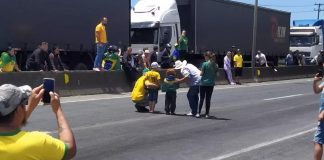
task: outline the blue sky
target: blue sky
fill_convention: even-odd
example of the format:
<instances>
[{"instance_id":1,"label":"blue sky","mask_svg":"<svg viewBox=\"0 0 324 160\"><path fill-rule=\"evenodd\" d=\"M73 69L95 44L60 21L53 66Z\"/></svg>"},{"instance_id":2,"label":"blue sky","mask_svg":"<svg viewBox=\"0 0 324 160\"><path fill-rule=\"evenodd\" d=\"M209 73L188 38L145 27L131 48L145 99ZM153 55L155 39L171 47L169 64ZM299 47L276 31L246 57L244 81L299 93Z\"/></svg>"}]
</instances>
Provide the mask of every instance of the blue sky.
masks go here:
<instances>
[{"instance_id":1,"label":"blue sky","mask_svg":"<svg viewBox=\"0 0 324 160\"><path fill-rule=\"evenodd\" d=\"M322 0L259 0L259 5L264 7L276 9L291 12L291 20L302 19L316 19L317 17L317 11L313 10L318 8L313 4L318 3L323 3L324 1ZM233 0L236 1L251 4L255 4L255 0ZM320 19L324 19L324 11L322 11L320 15ZM138 1L136 0L131 0L132 6ZM324 7L322 4L322 9L324 9Z\"/></svg>"}]
</instances>

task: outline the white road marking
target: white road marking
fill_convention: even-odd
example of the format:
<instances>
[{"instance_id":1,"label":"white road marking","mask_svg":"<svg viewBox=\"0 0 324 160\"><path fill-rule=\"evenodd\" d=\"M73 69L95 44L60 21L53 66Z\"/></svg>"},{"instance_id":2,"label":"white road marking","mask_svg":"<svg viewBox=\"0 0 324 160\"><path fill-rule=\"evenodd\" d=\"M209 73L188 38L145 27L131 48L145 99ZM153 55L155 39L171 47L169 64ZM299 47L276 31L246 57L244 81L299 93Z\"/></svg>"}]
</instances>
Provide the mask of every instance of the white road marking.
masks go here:
<instances>
[{"instance_id":1,"label":"white road marking","mask_svg":"<svg viewBox=\"0 0 324 160\"><path fill-rule=\"evenodd\" d=\"M295 134L284 137L270 141L265 142L248 147L240 150L236 151L220 156L210 159L211 160L222 160L239 155L245 153L262 148L268 146L293 138L306 134L310 133L315 131L315 128L307 130L306 130Z\"/></svg>"},{"instance_id":2,"label":"white road marking","mask_svg":"<svg viewBox=\"0 0 324 160\"><path fill-rule=\"evenodd\" d=\"M292 80L287 80L285 81L273 82L255 83L249 83L245 85L231 85L229 86L223 85L222 88L215 87L214 90L223 90L237 88L257 87L261 86L265 86L281 84L294 83L290 81L292 81ZM118 96L113 96L107 95L107 97L105 98L86 98L86 96L81 96L80 99L76 100L62 100L61 98L61 102L62 104L67 103L71 103L84 102L91 101L106 100L115 99L128 98L130 97L130 93L125 93L124 95ZM188 88L183 88L179 89L178 93L183 93L187 92ZM303 82L309 81L309 79L304 80L306 79L299 80L293 80L294 81ZM161 93L160 91L159 95L163 95L166 93Z\"/></svg>"},{"instance_id":3,"label":"white road marking","mask_svg":"<svg viewBox=\"0 0 324 160\"><path fill-rule=\"evenodd\" d=\"M305 94L297 94L295 95L291 95L287 96L277 97L272 98L264 99L266 101L275 100L288 98L302 96Z\"/></svg>"},{"instance_id":4,"label":"white road marking","mask_svg":"<svg viewBox=\"0 0 324 160\"><path fill-rule=\"evenodd\" d=\"M165 117L165 115L154 115L156 116L143 117L128 119L118 121L110 122L101 123L93 124L71 128L73 132L79 131L82 130L92 129L105 127L109 126L118 125L129 123L132 123L141 121L145 121L153 119L157 119ZM56 129L55 131L45 131L45 133L52 134L57 133Z\"/></svg>"}]
</instances>

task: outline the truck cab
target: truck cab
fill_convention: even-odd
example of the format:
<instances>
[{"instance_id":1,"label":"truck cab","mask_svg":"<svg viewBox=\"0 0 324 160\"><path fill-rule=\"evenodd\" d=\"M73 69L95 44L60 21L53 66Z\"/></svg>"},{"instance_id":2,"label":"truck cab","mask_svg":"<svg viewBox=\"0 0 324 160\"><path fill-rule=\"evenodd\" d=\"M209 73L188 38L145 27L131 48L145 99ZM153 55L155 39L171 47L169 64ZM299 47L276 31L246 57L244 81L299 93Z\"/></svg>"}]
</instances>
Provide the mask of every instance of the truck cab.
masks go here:
<instances>
[{"instance_id":1,"label":"truck cab","mask_svg":"<svg viewBox=\"0 0 324 160\"><path fill-rule=\"evenodd\" d=\"M137 4L131 9L131 25L130 42L134 52L147 48L152 51L154 46L158 46L160 50L164 48L166 44L170 43L172 46L176 43L180 34L180 20L176 2L175 0L165 0L161 1L153 0L138 0Z\"/></svg>"},{"instance_id":2,"label":"truck cab","mask_svg":"<svg viewBox=\"0 0 324 160\"><path fill-rule=\"evenodd\" d=\"M323 44L324 24L324 20L297 20L293 21L293 27L290 28L290 50L293 52L297 50L303 54L304 54L306 59L306 63L308 62L319 53L320 50L323 50Z\"/></svg>"}]
</instances>

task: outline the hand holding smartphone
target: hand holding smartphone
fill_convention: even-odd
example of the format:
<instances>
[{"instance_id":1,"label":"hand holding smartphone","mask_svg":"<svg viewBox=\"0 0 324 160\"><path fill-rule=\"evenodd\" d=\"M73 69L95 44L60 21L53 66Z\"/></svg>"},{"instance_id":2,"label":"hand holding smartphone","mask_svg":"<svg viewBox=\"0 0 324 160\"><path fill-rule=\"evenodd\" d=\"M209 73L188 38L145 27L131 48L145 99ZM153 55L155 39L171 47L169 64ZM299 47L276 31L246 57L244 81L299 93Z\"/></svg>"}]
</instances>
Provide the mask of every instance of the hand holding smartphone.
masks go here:
<instances>
[{"instance_id":1,"label":"hand holding smartphone","mask_svg":"<svg viewBox=\"0 0 324 160\"><path fill-rule=\"evenodd\" d=\"M52 92L54 92L55 86L55 79L53 78L44 78L43 81L43 87L45 91L44 90L43 98L43 102L45 105L50 103L51 99L51 97L49 93Z\"/></svg>"}]
</instances>

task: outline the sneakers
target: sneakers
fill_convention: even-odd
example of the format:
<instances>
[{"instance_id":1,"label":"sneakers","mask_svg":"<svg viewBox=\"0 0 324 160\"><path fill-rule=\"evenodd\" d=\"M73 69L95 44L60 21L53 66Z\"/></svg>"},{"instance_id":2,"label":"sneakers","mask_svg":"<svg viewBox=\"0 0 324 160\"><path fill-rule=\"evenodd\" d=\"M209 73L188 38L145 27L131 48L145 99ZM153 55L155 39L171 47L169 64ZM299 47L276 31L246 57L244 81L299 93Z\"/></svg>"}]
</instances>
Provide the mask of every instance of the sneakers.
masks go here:
<instances>
[{"instance_id":1,"label":"sneakers","mask_svg":"<svg viewBox=\"0 0 324 160\"><path fill-rule=\"evenodd\" d=\"M196 118L200 118L200 114L198 112L195 116Z\"/></svg>"},{"instance_id":2,"label":"sneakers","mask_svg":"<svg viewBox=\"0 0 324 160\"><path fill-rule=\"evenodd\" d=\"M100 71L100 69L98 68L93 68L93 71Z\"/></svg>"},{"instance_id":3,"label":"sneakers","mask_svg":"<svg viewBox=\"0 0 324 160\"><path fill-rule=\"evenodd\" d=\"M187 115L186 113L186 116L193 116L193 115L190 111Z\"/></svg>"},{"instance_id":4,"label":"sneakers","mask_svg":"<svg viewBox=\"0 0 324 160\"><path fill-rule=\"evenodd\" d=\"M236 85L236 83L232 82L231 81L230 85Z\"/></svg>"},{"instance_id":5,"label":"sneakers","mask_svg":"<svg viewBox=\"0 0 324 160\"><path fill-rule=\"evenodd\" d=\"M207 115L206 113L205 118L207 118L208 120L209 116L208 113Z\"/></svg>"}]
</instances>

